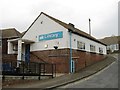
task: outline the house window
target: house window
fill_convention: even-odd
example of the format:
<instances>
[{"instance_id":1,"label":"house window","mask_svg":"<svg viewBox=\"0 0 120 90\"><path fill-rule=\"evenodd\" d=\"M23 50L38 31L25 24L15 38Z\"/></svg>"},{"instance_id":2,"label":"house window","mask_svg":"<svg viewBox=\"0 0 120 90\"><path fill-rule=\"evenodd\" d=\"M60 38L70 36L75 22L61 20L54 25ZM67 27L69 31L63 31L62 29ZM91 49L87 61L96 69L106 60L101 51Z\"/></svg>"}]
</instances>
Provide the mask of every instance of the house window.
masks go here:
<instances>
[{"instance_id":1,"label":"house window","mask_svg":"<svg viewBox=\"0 0 120 90\"><path fill-rule=\"evenodd\" d=\"M95 52L96 50L94 45L90 45L90 50L91 52Z\"/></svg>"},{"instance_id":2,"label":"house window","mask_svg":"<svg viewBox=\"0 0 120 90\"><path fill-rule=\"evenodd\" d=\"M77 48L83 50L85 50L85 43L83 42L77 41Z\"/></svg>"},{"instance_id":3,"label":"house window","mask_svg":"<svg viewBox=\"0 0 120 90\"><path fill-rule=\"evenodd\" d=\"M103 48L99 47L99 53L102 54L103 54Z\"/></svg>"},{"instance_id":4,"label":"house window","mask_svg":"<svg viewBox=\"0 0 120 90\"><path fill-rule=\"evenodd\" d=\"M17 44L13 44L13 51L18 51L18 45Z\"/></svg>"},{"instance_id":5,"label":"house window","mask_svg":"<svg viewBox=\"0 0 120 90\"><path fill-rule=\"evenodd\" d=\"M110 50L110 46L107 46L107 50Z\"/></svg>"}]
</instances>

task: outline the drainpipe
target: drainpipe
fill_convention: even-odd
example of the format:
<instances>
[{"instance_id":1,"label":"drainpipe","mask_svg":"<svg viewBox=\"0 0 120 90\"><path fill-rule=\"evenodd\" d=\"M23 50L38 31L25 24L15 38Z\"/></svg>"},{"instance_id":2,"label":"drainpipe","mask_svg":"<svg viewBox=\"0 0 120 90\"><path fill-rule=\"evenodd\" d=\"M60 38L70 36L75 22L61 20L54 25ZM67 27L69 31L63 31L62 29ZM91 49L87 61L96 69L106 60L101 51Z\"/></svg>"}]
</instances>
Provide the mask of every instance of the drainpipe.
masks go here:
<instances>
[{"instance_id":1,"label":"drainpipe","mask_svg":"<svg viewBox=\"0 0 120 90\"><path fill-rule=\"evenodd\" d=\"M72 31L69 32L70 36L70 63L69 61L70 65L69 63L70 70L70 73L72 73Z\"/></svg>"}]
</instances>

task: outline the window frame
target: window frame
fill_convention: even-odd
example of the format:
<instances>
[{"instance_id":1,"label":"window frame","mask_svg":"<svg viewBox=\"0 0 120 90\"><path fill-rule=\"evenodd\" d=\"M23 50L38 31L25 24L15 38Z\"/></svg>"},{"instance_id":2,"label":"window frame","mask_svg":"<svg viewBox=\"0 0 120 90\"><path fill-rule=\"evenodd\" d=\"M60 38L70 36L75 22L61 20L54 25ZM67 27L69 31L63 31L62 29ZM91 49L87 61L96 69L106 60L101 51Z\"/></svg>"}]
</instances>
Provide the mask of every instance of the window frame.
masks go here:
<instances>
[{"instance_id":1,"label":"window frame","mask_svg":"<svg viewBox=\"0 0 120 90\"><path fill-rule=\"evenodd\" d=\"M17 44L13 44L13 51L18 51L18 45Z\"/></svg>"},{"instance_id":2,"label":"window frame","mask_svg":"<svg viewBox=\"0 0 120 90\"><path fill-rule=\"evenodd\" d=\"M99 53L102 54L103 54L103 48L101 47L99 47Z\"/></svg>"},{"instance_id":3,"label":"window frame","mask_svg":"<svg viewBox=\"0 0 120 90\"><path fill-rule=\"evenodd\" d=\"M96 52L96 46L91 44L90 45L90 52ZM93 50L92 51L92 49L93 49Z\"/></svg>"},{"instance_id":4,"label":"window frame","mask_svg":"<svg viewBox=\"0 0 120 90\"><path fill-rule=\"evenodd\" d=\"M80 50L85 50L86 46L85 47L85 42L79 41L77 41L77 49Z\"/></svg>"}]
</instances>

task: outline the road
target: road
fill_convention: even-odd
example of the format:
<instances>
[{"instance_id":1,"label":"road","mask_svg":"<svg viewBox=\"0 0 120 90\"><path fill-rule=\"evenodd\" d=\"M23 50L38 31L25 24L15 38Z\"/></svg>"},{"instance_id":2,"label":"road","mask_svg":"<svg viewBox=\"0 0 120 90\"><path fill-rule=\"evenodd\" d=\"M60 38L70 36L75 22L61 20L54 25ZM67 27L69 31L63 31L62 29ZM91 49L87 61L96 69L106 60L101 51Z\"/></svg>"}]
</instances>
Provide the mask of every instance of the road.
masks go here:
<instances>
[{"instance_id":1,"label":"road","mask_svg":"<svg viewBox=\"0 0 120 90\"><path fill-rule=\"evenodd\" d=\"M96 74L84 79L70 84L60 87L58 88L118 88L118 57L119 56L115 55L114 56L117 60L103 70L97 73Z\"/></svg>"}]
</instances>

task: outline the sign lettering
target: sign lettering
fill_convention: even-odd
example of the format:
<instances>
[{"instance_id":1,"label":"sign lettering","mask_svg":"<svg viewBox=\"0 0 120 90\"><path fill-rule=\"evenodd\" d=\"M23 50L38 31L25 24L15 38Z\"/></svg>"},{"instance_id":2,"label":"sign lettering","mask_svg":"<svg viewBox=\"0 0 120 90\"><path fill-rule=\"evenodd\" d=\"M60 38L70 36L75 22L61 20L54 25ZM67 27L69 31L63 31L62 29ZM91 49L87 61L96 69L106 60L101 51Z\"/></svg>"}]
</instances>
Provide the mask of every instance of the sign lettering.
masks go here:
<instances>
[{"instance_id":1,"label":"sign lettering","mask_svg":"<svg viewBox=\"0 0 120 90\"><path fill-rule=\"evenodd\" d=\"M61 31L59 32L54 32L52 33L39 35L39 41L48 40L56 39L61 38L63 38L63 32Z\"/></svg>"}]
</instances>

